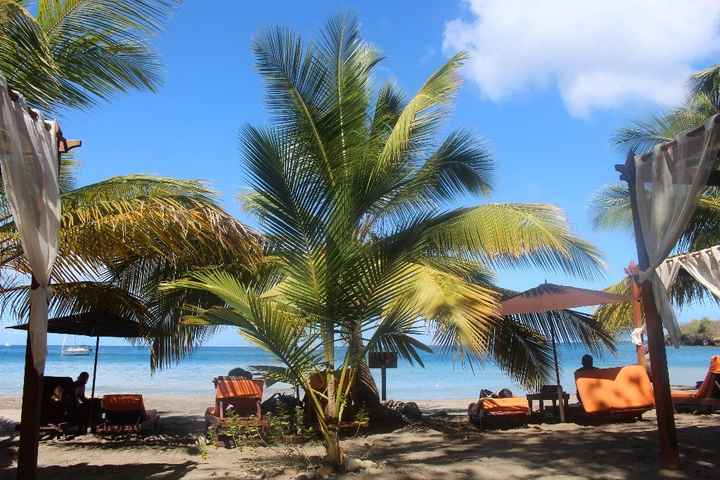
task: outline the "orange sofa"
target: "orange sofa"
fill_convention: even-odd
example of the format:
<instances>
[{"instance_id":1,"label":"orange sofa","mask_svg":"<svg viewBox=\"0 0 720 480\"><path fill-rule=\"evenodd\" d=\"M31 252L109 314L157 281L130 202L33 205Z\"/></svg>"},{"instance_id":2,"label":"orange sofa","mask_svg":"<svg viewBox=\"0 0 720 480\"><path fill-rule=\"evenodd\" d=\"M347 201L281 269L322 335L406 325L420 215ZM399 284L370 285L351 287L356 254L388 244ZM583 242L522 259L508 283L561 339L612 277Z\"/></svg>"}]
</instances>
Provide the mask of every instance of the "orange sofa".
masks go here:
<instances>
[{"instance_id":1,"label":"orange sofa","mask_svg":"<svg viewBox=\"0 0 720 480\"><path fill-rule=\"evenodd\" d=\"M716 409L720 409L720 356L713 356L711 359L709 369L703 382L697 390L671 391L672 400L676 410L681 411L688 411L707 410L712 411Z\"/></svg>"},{"instance_id":2,"label":"orange sofa","mask_svg":"<svg viewBox=\"0 0 720 480\"><path fill-rule=\"evenodd\" d=\"M478 400L478 402L470 404L468 408L468 418L471 423L481 428L508 428L527 425L530 415L527 398L523 397L495 398L486 397Z\"/></svg>"},{"instance_id":3,"label":"orange sofa","mask_svg":"<svg viewBox=\"0 0 720 480\"><path fill-rule=\"evenodd\" d=\"M571 408L571 418L580 423L599 421L622 421L639 419L643 413L654 408L654 398L652 385L644 367L636 365L622 367L580 370L575 373L577 391L580 402L580 408Z\"/></svg>"}]
</instances>

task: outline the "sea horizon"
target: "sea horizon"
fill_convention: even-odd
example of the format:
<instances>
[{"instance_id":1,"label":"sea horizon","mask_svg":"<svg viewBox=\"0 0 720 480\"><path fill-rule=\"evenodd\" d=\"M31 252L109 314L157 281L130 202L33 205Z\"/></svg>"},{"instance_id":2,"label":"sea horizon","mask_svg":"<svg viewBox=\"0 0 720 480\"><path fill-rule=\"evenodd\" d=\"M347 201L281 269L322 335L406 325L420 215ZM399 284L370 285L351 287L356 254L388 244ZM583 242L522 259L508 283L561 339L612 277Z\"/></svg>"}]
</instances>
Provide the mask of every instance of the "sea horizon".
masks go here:
<instances>
[{"instance_id":1,"label":"sea horizon","mask_svg":"<svg viewBox=\"0 0 720 480\"><path fill-rule=\"evenodd\" d=\"M237 367L248 368L254 365L280 365L271 354L253 346L199 346L190 356L167 368L151 373L149 363L149 350L147 346L100 346L95 394L118 393L134 393L176 395L212 395L212 379ZM509 388L516 394L526 394L525 388L515 382L490 360L469 367L446 353L421 354L425 368L399 360L397 369L387 370L388 398L399 400L435 400L476 398L481 388L496 391L502 388ZM667 347L671 384L692 386L704 378L711 356L720 354L720 347ZM24 345L0 346L0 370L7 374L0 376L0 395L20 395L22 391L24 356ZM75 377L82 371L92 372L94 353L87 356L60 356L60 345L49 345L46 375ZM580 358L588 351L577 344L560 344L558 350L562 385L568 392L575 393L574 370L580 366ZM629 342L619 342L615 353L607 351L595 356L595 364L599 367L610 367L635 363L634 346ZM287 385L276 385L268 389L267 394L286 389ZM379 386L380 370L372 370ZM548 383L556 383L549 378Z\"/></svg>"}]
</instances>

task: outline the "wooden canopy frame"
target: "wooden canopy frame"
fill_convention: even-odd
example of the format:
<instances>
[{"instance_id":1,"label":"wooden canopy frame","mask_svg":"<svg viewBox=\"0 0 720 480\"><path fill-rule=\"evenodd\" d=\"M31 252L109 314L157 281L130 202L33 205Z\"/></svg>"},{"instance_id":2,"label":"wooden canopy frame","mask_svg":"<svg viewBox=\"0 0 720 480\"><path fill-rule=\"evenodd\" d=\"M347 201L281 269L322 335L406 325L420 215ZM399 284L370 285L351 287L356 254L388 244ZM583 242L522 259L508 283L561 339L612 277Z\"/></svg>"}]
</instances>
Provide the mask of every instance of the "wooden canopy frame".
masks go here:
<instances>
[{"instance_id":1,"label":"wooden canopy frame","mask_svg":"<svg viewBox=\"0 0 720 480\"><path fill-rule=\"evenodd\" d=\"M639 216L636 195L636 179L635 152L629 151L625 164L615 165L615 169L620 173L620 180L627 182L630 195L634 230L639 264L636 269L632 266L626 271L633 279L634 298L639 297L644 310L650 358L662 462L666 468L678 468L678 447L673 405L671 396L664 333L661 319L657 310L654 295L649 280L642 284L637 283L637 274L650 266ZM715 170L710 174L706 185L720 187L720 171ZM704 124L685 133L685 135L692 136L704 132L705 128ZM640 314L640 305L635 300L632 306L637 319ZM673 140L660 145L661 149L665 150L677 143ZM652 155L648 153L641 156L642 161L648 160ZM718 123L720 117L716 117L714 123Z\"/></svg>"},{"instance_id":2,"label":"wooden canopy frame","mask_svg":"<svg viewBox=\"0 0 720 480\"><path fill-rule=\"evenodd\" d=\"M34 361L29 332L28 332L26 346L23 389L21 413L20 438L18 456L18 478L33 480L37 477L37 465L38 455L42 389L42 379L33 367ZM59 165L63 155L82 145L81 140L69 140L64 137L59 126L56 139L57 145L57 160ZM20 96L11 90L7 90L12 102L20 102ZM27 108L28 114L36 121L40 114L31 108ZM31 288L37 288L37 283L34 276L31 276Z\"/></svg>"}]
</instances>

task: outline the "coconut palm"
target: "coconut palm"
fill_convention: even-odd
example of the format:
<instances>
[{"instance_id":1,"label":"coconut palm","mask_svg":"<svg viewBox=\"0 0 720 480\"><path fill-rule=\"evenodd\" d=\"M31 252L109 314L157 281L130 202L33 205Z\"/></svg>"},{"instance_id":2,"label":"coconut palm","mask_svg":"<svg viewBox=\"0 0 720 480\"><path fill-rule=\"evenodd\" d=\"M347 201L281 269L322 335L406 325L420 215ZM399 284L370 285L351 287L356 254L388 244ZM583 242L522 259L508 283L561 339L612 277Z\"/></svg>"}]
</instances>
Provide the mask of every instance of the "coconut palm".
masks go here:
<instances>
[{"instance_id":1,"label":"coconut palm","mask_svg":"<svg viewBox=\"0 0 720 480\"><path fill-rule=\"evenodd\" d=\"M156 296L156 283L180 274L188 267L249 262L259 251L258 238L217 206L212 193L199 183L166 178L139 176L118 177L76 189L72 185L72 159L65 155L61 172L63 215L60 236L60 255L53 275L54 289L53 312L58 315L99 308L118 309L119 314L147 323L154 333L160 332L162 341L155 342L154 367L183 356L207 331L178 326L178 321L169 321L180 309ZM161 61L149 45L150 38L159 31L178 2L174 0L0 0L0 73L12 89L22 94L29 105L48 111L64 108L87 107L118 92L134 89L155 91L160 82ZM0 211L0 259L4 272L28 272L21 255L9 213ZM26 287L7 288L23 279L11 273L3 281L5 307L13 306L20 315L25 313Z\"/></svg>"},{"instance_id":2,"label":"coconut palm","mask_svg":"<svg viewBox=\"0 0 720 480\"><path fill-rule=\"evenodd\" d=\"M38 0L34 2L18 0L0 0L0 72L11 88L22 94L30 105L47 111L62 107L87 107L99 99L105 99L115 92L136 89L154 90L159 83L161 62L148 43L151 36L158 32L176 4L176 0Z\"/></svg>"},{"instance_id":3,"label":"coconut palm","mask_svg":"<svg viewBox=\"0 0 720 480\"><path fill-rule=\"evenodd\" d=\"M226 306L193 310L192 323L235 325L247 339L277 355L287 369L270 371L302 386L309 394L320 423L331 463L341 463L342 454L337 437L337 425L359 372L368 372L363 358L368 350L391 349L412 362L420 362L419 351L428 348L413 336L427 327L436 345L464 354L466 359L491 357L518 380L531 384L545 377L551 364L548 346L543 336L518 319L497 316L500 293L493 284L494 267L537 267L591 277L599 271L600 262L596 249L571 234L559 209L539 204L488 204L459 208L450 206L464 195L489 194L491 187L492 158L485 145L467 131L452 131L438 144L435 139L459 86L458 72L465 55L457 54L427 79L416 94L408 99L392 83L372 92L371 75L382 56L361 38L356 20L347 15L330 19L318 42L306 44L286 28L276 28L257 38L253 48L259 70L266 84L267 102L274 119L273 127L246 127L242 133L245 166L251 189L242 199L249 210L258 216L269 253L262 274L247 282L223 271L198 273L167 287L169 291L193 289L215 294ZM591 343L607 341L591 320L579 321L566 330L569 338L581 338L580 331L592 331ZM327 389L315 390L310 383L311 373L324 372ZM335 346L347 345L349 354L339 357ZM336 366L342 366L334 382Z\"/></svg>"},{"instance_id":4,"label":"coconut palm","mask_svg":"<svg viewBox=\"0 0 720 480\"><path fill-rule=\"evenodd\" d=\"M61 192L62 214L59 235L59 253L51 280L54 295L50 310L53 315L59 316L98 310L142 323L148 333L148 341L153 342L152 367L160 367L181 358L212 332L182 325L179 321L182 303L203 302L200 297L178 296L172 298L156 294L159 282L181 277L190 270L221 265L236 268L237 275L242 275L261 255L260 238L217 205L213 192L200 182L139 175L116 177L78 188L74 186L74 163L66 159L61 168ZM3 273L2 304L20 318L27 315L29 291L26 274L30 272L9 212L5 208L0 217L0 268Z\"/></svg>"}]
</instances>

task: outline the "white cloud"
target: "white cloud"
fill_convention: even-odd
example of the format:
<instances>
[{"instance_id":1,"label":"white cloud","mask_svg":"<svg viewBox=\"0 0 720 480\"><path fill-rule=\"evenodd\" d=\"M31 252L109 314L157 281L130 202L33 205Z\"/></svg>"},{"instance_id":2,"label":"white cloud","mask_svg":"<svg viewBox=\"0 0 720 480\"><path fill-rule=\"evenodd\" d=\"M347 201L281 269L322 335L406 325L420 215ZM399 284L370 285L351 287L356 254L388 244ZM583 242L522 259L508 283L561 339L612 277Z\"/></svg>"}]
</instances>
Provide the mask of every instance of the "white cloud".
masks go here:
<instances>
[{"instance_id":1,"label":"white cloud","mask_svg":"<svg viewBox=\"0 0 720 480\"><path fill-rule=\"evenodd\" d=\"M611 108L629 100L646 100L665 106L678 104L684 98L688 79L693 63L720 52L720 0L466 0L473 18L468 21L457 19L446 23L443 47L448 51L466 50L472 55L466 71L467 76L476 82L485 96L494 101L499 101L513 93L533 89L557 87L571 114L583 116L594 110Z\"/></svg>"}]
</instances>

